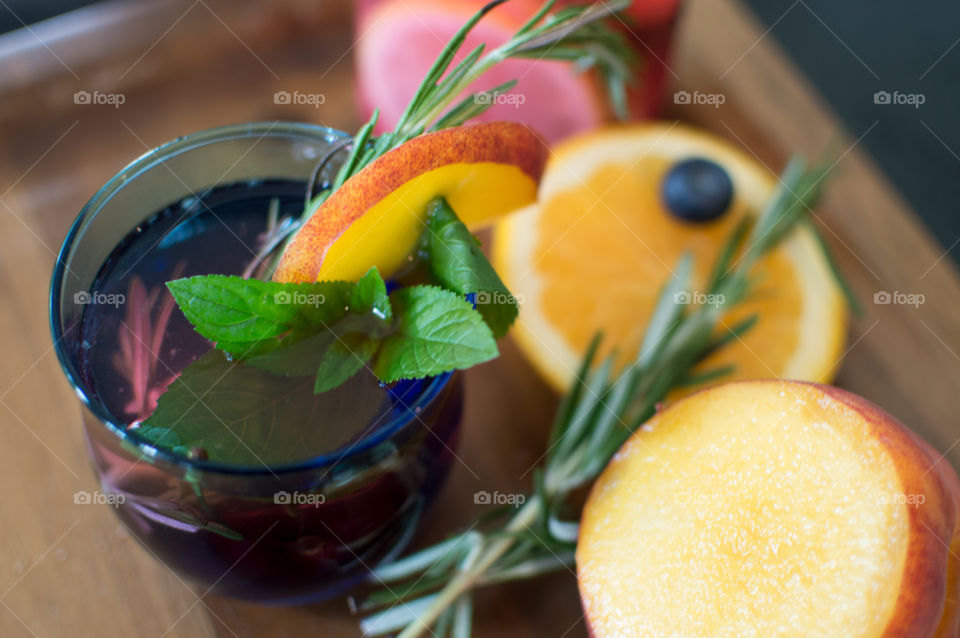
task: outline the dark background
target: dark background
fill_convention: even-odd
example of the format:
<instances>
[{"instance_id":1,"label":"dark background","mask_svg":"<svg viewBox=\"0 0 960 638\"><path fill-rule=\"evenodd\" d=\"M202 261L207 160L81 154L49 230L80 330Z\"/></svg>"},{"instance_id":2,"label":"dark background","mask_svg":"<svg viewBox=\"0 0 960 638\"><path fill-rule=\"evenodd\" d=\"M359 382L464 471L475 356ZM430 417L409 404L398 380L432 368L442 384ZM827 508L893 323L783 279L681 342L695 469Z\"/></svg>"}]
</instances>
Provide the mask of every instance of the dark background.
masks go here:
<instances>
[{"instance_id":1,"label":"dark background","mask_svg":"<svg viewBox=\"0 0 960 638\"><path fill-rule=\"evenodd\" d=\"M960 2L943 0L922 0L916 3L891 0L747 0L749 5L763 22L772 27L771 33L827 99L855 139L876 124L860 143L867 148L956 261L960 255L960 155L960 27ZM874 104L873 95L877 90L924 94L925 103L919 107Z\"/></svg>"},{"instance_id":2,"label":"dark background","mask_svg":"<svg viewBox=\"0 0 960 638\"><path fill-rule=\"evenodd\" d=\"M860 143L868 149L956 261L960 253L960 212L956 204L960 191L960 123L957 111L960 95L960 2L944 0L923 0L919 3L893 0L745 0L769 30L767 37L776 38L822 93L856 139L866 133ZM93 4L92 0L0 0L0 32L8 31L76 7ZM909 105L874 104L874 92L921 94L925 102L917 108Z\"/></svg>"}]
</instances>

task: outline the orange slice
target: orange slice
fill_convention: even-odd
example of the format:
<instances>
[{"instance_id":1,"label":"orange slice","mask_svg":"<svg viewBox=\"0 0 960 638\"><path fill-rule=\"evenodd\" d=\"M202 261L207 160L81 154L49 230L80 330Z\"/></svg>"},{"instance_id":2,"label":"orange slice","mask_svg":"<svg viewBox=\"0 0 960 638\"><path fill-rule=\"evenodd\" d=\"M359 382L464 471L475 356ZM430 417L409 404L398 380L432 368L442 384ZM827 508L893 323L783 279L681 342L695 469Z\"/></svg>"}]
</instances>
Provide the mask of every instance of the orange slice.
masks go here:
<instances>
[{"instance_id":1,"label":"orange slice","mask_svg":"<svg viewBox=\"0 0 960 638\"><path fill-rule=\"evenodd\" d=\"M537 203L496 224L493 263L512 292L522 300L520 319L513 334L538 370L559 391L566 389L592 336L602 328L606 349L616 348L622 364L634 358L660 290L685 252L691 252L696 260L692 301L710 302L701 291L725 239L741 218L761 210L777 182L768 170L728 144L701 131L675 124L658 123L606 129L574 138L556 148L542 179ZM844 300L811 231L801 226L757 267L760 284L755 296L724 319L728 326L755 312L761 318L745 336L712 355L703 366L736 365L732 379L778 377L827 382L834 376L844 343L847 318ZM663 176L678 161L694 157L707 158L725 167L734 185L734 200L726 213L714 222L694 224L677 219L665 209L660 196Z\"/></svg>"},{"instance_id":2,"label":"orange slice","mask_svg":"<svg viewBox=\"0 0 960 638\"><path fill-rule=\"evenodd\" d=\"M546 148L538 136L524 125L508 122L495 122L451 128L419 136L384 154L348 180L317 209L298 231L285 250L274 274L274 280L284 282L311 282L319 280L357 280L375 265L384 277L390 276L407 262L425 225L426 207L430 200L443 196L467 226L478 227L534 200L546 157Z\"/></svg>"}]
</instances>

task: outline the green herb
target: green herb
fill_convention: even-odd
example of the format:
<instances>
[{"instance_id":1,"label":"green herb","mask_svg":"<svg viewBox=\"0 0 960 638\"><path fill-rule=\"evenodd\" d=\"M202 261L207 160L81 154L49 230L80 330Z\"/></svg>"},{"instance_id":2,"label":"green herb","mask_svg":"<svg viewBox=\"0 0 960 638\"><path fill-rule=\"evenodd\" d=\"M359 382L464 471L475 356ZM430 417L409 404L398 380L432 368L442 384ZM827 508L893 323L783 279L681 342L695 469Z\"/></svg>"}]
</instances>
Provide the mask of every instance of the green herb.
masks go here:
<instances>
[{"instance_id":1,"label":"green herb","mask_svg":"<svg viewBox=\"0 0 960 638\"><path fill-rule=\"evenodd\" d=\"M351 295L357 285L345 282L325 282L310 284L288 284L222 275L204 275L170 281L167 286L181 310L198 333L217 344L218 348L233 355L247 356L252 349L271 339L281 339L300 330L331 324L346 315Z\"/></svg>"},{"instance_id":2,"label":"green herb","mask_svg":"<svg viewBox=\"0 0 960 638\"><path fill-rule=\"evenodd\" d=\"M676 300L691 285L692 259L684 257L661 292L636 359L614 376L612 354L600 363L595 360L600 337L595 338L584 358L575 383L558 408L544 465L534 473L534 489L519 509L506 508L470 527L468 532L373 570L372 579L385 586L361 601L363 635L397 634L398 638L414 638L430 632L437 638L446 638L448 627L459 626L458 638L469 637L473 590L483 586L528 578L573 566L578 526L575 494L594 480L626 439L648 419L670 390L699 379L714 379L729 369L694 372L694 367L713 351L746 332L755 322L755 316L725 329L720 319L750 295L755 283L750 271L757 261L780 243L804 218L819 196L824 169L804 170L802 162L793 159L784 171L781 187L751 225L735 229L714 265L709 291L719 302L711 305L686 306Z\"/></svg>"},{"instance_id":3,"label":"green herb","mask_svg":"<svg viewBox=\"0 0 960 638\"><path fill-rule=\"evenodd\" d=\"M184 454L191 448L203 448L212 460L250 465L268 462L258 456L264 448L283 458L294 458L314 436L322 446L326 432L315 425L318 420L355 423L358 428L372 416L378 401L352 401L350 406L340 406L335 394L316 396L350 381L366 366L385 382L439 375L454 369L467 368L497 357L498 351L492 332L470 302L459 294L433 286L420 285L397 289L390 296L374 268L355 285L285 285L223 277L214 285L191 286L189 279L174 282L185 306L211 323L203 324L206 334L223 334L233 340L225 342L230 358L215 349L188 366L159 399L157 408L137 431L152 443ZM270 311L271 302L248 304L231 303L237 298L253 298L242 293L249 284L268 299L282 298L283 311ZM336 295L336 308L320 311L325 304L303 305L321 289ZM273 437L276 426L301 423L299 436ZM350 396L374 386L358 376ZM282 334L263 317L272 316L285 327ZM349 413L333 419L331 405ZM255 334L271 334L268 339L252 340Z\"/></svg>"},{"instance_id":4,"label":"green herb","mask_svg":"<svg viewBox=\"0 0 960 638\"><path fill-rule=\"evenodd\" d=\"M503 335L518 314L514 301L471 235L444 200L433 201L421 243L428 257L429 268L438 285L401 288L388 295L385 283L374 267L355 284L347 282L321 282L310 284L289 284L218 275L192 277L168 282L168 287L193 328L236 361L243 361L262 370L285 376L315 375L314 391L320 393L339 386L367 366L384 382L426 377L483 363L499 355L493 334ZM464 296L471 293L480 298L479 313Z\"/></svg>"},{"instance_id":5,"label":"green herb","mask_svg":"<svg viewBox=\"0 0 960 638\"><path fill-rule=\"evenodd\" d=\"M365 313L370 313L385 321L389 321L393 318L392 310L385 283L376 268L372 268L366 275L359 280L351 292L350 305L356 312Z\"/></svg>"},{"instance_id":6,"label":"green herb","mask_svg":"<svg viewBox=\"0 0 960 638\"><path fill-rule=\"evenodd\" d=\"M452 292L433 286L414 286L397 290L390 296L399 318L394 332L385 339L382 349L373 369L379 378L386 382L407 378L419 378L436 375L452 369L464 369L496 357L498 352L493 335L480 316L466 300Z\"/></svg>"},{"instance_id":7,"label":"green herb","mask_svg":"<svg viewBox=\"0 0 960 638\"><path fill-rule=\"evenodd\" d=\"M171 428L162 426L154 426L145 423L136 428L136 433L154 445L174 450L186 456L188 449L183 444L178 434L174 432Z\"/></svg>"},{"instance_id":8,"label":"green herb","mask_svg":"<svg viewBox=\"0 0 960 638\"><path fill-rule=\"evenodd\" d=\"M320 359L320 363L317 371L314 392L318 394L331 390L345 383L364 368L368 366L379 345L377 340L367 335L361 334L348 334L331 344Z\"/></svg>"},{"instance_id":9,"label":"green herb","mask_svg":"<svg viewBox=\"0 0 960 638\"><path fill-rule=\"evenodd\" d=\"M497 338L505 334L518 315L518 307L515 299L480 249L479 242L469 231L443 199L436 199L428 207L429 213L427 231L423 235L431 272L436 281L445 288L464 295L473 294L477 309Z\"/></svg>"},{"instance_id":10,"label":"green herb","mask_svg":"<svg viewBox=\"0 0 960 638\"><path fill-rule=\"evenodd\" d=\"M185 369L160 398L156 410L136 431L158 445L186 455L185 449L202 448L212 461L259 467L271 463L301 457L304 449L327 449L337 435L317 426L317 422L336 423L343 440L377 415L379 393L375 383L357 378L351 389L352 396L368 397L361 401L343 402L334 394L315 395L313 377L287 377L266 371L249 364L227 360L220 352L210 351Z\"/></svg>"},{"instance_id":11,"label":"green herb","mask_svg":"<svg viewBox=\"0 0 960 638\"><path fill-rule=\"evenodd\" d=\"M331 190L320 195L304 213L304 218L308 218L319 204L348 179L384 153L425 132L459 125L481 114L493 105L495 96L511 90L518 81L513 80L487 90L461 97L467 89L487 71L508 59L527 58L570 62L577 71L594 68L598 71L616 113L622 118L626 117L626 86L631 82L634 54L621 34L604 20L613 14L629 6L631 0L613 0L586 6L572 6L553 12L555 0L548 1L509 40L485 54L486 47L482 43L472 50L454 67L453 61L462 48L467 36L485 15L508 0L496 0L487 4L462 26L445 47L427 74L392 131L371 140L371 135L379 114L375 113L354 138L350 155L340 168Z\"/></svg>"}]
</instances>

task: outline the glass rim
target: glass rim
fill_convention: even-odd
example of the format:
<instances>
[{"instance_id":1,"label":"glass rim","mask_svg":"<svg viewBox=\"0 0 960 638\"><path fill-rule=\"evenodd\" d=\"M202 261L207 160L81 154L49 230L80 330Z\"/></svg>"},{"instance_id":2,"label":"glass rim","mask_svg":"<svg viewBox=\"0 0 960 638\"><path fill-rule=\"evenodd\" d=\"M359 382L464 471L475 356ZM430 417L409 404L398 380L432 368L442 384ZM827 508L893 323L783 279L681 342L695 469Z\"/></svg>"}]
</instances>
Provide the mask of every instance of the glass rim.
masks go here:
<instances>
[{"instance_id":1,"label":"glass rim","mask_svg":"<svg viewBox=\"0 0 960 638\"><path fill-rule=\"evenodd\" d=\"M324 126L298 122L263 121L217 127L182 136L147 151L126 165L97 190L81 209L71 225L58 253L51 280L49 299L49 320L54 349L67 380L82 403L110 433L145 457L189 470L199 470L216 474L249 476L287 474L332 466L370 449L400 433L420 419L420 415L433 401L455 373L448 372L429 379L414 401L404 406L404 413L398 414L368 435L328 453L289 463L250 465L192 459L155 445L109 415L100 402L91 400L79 379L79 374L65 351L61 312L62 290L71 253L84 226L119 189L168 159L210 143L248 137L267 137L272 134L294 134L334 142L351 139L347 133Z\"/></svg>"}]
</instances>

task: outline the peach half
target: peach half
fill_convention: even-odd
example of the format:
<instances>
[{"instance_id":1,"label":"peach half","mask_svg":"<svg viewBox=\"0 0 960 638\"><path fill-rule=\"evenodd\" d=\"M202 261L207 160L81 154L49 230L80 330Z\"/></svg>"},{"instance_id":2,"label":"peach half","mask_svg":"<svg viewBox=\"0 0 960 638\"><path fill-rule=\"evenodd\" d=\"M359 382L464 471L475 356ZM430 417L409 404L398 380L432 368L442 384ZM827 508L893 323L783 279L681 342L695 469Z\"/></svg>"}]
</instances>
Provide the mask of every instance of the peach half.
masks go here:
<instances>
[{"instance_id":1,"label":"peach half","mask_svg":"<svg viewBox=\"0 0 960 638\"><path fill-rule=\"evenodd\" d=\"M725 384L692 395L658 413L626 442L593 487L584 511L577 551L578 582L589 631L594 638L783 636L865 638L958 636L957 614L960 482L947 461L909 429L875 405L851 393L828 386L773 380Z\"/></svg>"},{"instance_id":2,"label":"peach half","mask_svg":"<svg viewBox=\"0 0 960 638\"><path fill-rule=\"evenodd\" d=\"M465 224L474 229L534 201L547 154L546 146L532 130L521 124L506 122L494 122L455 127L421 135L384 154L349 179L313 212L286 247L273 277L275 281L301 283L322 280L357 280L375 265L384 277L389 277L408 262L424 227L427 203L437 197L444 197Z\"/></svg>"}]
</instances>

